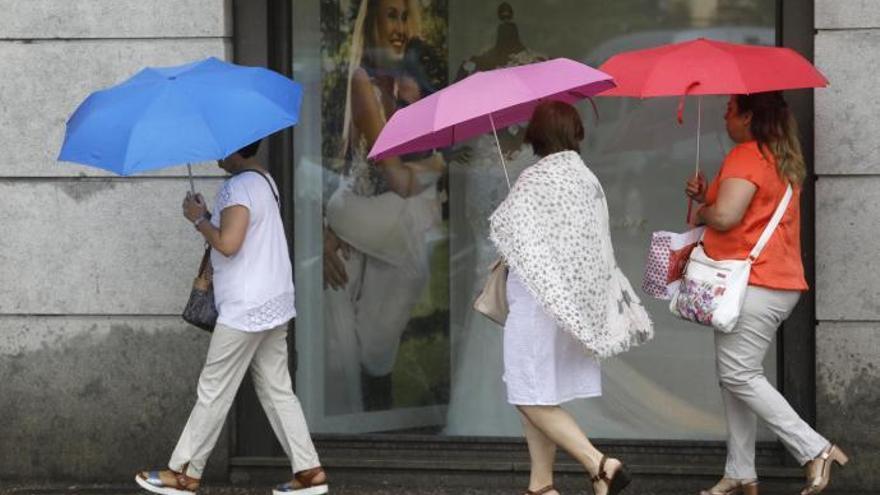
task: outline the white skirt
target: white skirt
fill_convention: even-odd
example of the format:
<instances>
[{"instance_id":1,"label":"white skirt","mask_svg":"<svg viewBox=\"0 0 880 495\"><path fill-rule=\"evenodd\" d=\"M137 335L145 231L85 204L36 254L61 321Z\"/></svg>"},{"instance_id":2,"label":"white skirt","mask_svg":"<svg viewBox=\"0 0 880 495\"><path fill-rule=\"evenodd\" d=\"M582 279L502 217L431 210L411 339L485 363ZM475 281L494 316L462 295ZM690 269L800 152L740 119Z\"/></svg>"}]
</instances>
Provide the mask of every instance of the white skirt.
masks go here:
<instances>
[{"instance_id":1,"label":"white skirt","mask_svg":"<svg viewBox=\"0 0 880 495\"><path fill-rule=\"evenodd\" d=\"M506 286L509 312L504 329L503 347L504 367L504 380L506 384L508 403L515 405L557 405L575 399L602 396L600 365L576 339L558 327L551 317L547 315L516 274L510 270Z\"/></svg>"}]
</instances>

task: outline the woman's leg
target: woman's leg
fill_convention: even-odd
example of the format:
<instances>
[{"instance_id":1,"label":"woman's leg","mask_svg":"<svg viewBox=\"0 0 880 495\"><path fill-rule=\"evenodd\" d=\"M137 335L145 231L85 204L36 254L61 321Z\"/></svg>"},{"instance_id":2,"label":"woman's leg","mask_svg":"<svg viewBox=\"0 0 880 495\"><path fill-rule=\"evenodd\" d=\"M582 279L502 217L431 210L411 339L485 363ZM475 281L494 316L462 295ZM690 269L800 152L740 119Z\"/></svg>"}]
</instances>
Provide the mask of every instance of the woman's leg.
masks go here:
<instances>
[{"instance_id":1,"label":"woman's leg","mask_svg":"<svg viewBox=\"0 0 880 495\"><path fill-rule=\"evenodd\" d=\"M264 332L265 337L256 351L251 367L256 394L279 441L291 462L293 474L321 466L312 441L300 402L293 391L288 363L287 324ZM315 480L321 484L325 479Z\"/></svg>"},{"instance_id":2,"label":"woman's leg","mask_svg":"<svg viewBox=\"0 0 880 495\"><path fill-rule=\"evenodd\" d=\"M232 329L221 324L216 326L210 342L205 365L199 379L197 391L198 398L169 462L169 468L180 473L186 466L185 474L190 477L200 479L208 458L217 441L228 412L245 373L261 340L259 335Z\"/></svg>"},{"instance_id":3,"label":"woman's leg","mask_svg":"<svg viewBox=\"0 0 880 495\"><path fill-rule=\"evenodd\" d=\"M722 387L721 393L725 410L728 431L727 444L727 458L724 477L739 480L751 480L757 478L755 466L755 445L757 429L757 417L745 402L741 401L737 396Z\"/></svg>"},{"instance_id":4,"label":"woman's leg","mask_svg":"<svg viewBox=\"0 0 880 495\"><path fill-rule=\"evenodd\" d=\"M548 486L553 485L553 472L556 450L556 444L534 425L522 411L520 411L520 416L528 446L531 462L529 489L531 491L536 491ZM556 493L552 491L548 494Z\"/></svg>"},{"instance_id":5,"label":"woman's leg","mask_svg":"<svg viewBox=\"0 0 880 495\"><path fill-rule=\"evenodd\" d=\"M735 399L727 409L728 415L729 436L728 467L735 471L727 475L732 477L745 478L754 477L754 440L749 441L749 437L754 437L754 431L749 424L747 409L763 420L799 462L804 464L819 455L830 443L800 418L783 397L764 377L762 362L778 327L790 313L797 301L799 294L786 291L776 291L754 287L749 287L738 324L731 334L716 332L716 355L719 380L726 394Z\"/></svg>"},{"instance_id":6,"label":"woman's leg","mask_svg":"<svg viewBox=\"0 0 880 495\"><path fill-rule=\"evenodd\" d=\"M592 476L597 473L599 464L603 454L595 448L570 414L559 406L517 406L530 422L548 438L571 455L576 460L583 465ZM606 470L613 471L612 465L608 463Z\"/></svg>"}]
</instances>

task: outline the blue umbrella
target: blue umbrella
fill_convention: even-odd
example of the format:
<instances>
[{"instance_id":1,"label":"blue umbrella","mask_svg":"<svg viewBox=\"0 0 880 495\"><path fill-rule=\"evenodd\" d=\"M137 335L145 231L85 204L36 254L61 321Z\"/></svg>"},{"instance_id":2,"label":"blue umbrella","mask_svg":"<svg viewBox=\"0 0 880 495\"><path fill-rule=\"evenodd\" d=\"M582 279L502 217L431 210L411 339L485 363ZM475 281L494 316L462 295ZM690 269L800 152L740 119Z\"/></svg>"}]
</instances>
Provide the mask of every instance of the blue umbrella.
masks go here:
<instances>
[{"instance_id":1,"label":"blue umbrella","mask_svg":"<svg viewBox=\"0 0 880 495\"><path fill-rule=\"evenodd\" d=\"M69 119L64 142L58 159L98 167L124 176L174 165L221 159L241 148L268 135L297 123L302 91L299 84L275 72L263 68L239 66L211 58L179 66L143 69L127 81L89 95Z\"/></svg>"}]
</instances>

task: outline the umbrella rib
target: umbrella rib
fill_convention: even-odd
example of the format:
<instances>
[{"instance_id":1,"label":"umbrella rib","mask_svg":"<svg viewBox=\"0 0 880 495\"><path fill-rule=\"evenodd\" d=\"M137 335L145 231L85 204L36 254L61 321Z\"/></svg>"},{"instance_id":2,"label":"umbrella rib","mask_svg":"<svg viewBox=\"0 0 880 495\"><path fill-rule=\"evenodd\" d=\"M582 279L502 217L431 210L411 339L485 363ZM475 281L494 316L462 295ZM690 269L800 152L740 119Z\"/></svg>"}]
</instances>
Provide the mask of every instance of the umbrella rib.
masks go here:
<instances>
[{"instance_id":1,"label":"umbrella rib","mask_svg":"<svg viewBox=\"0 0 880 495\"><path fill-rule=\"evenodd\" d=\"M286 117L287 114L279 104L262 93L255 91L247 91L240 89L236 89L232 92L239 93L243 93L257 97L268 103L270 107L274 108ZM211 136L219 150L226 156L237 150L240 146L236 146L236 149L228 149L226 145L218 141L211 123L205 119L203 113L199 112L200 118L205 122L205 126L211 131ZM287 127L296 123L295 118L292 123L287 123L287 119L285 119L285 125L272 126L263 136L253 138L253 140L247 143L242 143L241 146L246 146L246 145L263 138L267 135ZM197 101L196 105L200 107L205 103ZM261 132L267 129L260 129Z\"/></svg>"},{"instance_id":2,"label":"umbrella rib","mask_svg":"<svg viewBox=\"0 0 880 495\"><path fill-rule=\"evenodd\" d=\"M157 104L157 101L163 97L168 92L168 86L166 85L161 92L154 96L154 97L150 103L142 108L136 119L132 120L132 124L129 131L128 139L125 144L125 152L122 165L122 171L121 175L130 175L135 172L132 168L129 161L131 157L131 142L136 130L140 127L143 117L151 112Z\"/></svg>"},{"instance_id":3,"label":"umbrella rib","mask_svg":"<svg viewBox=\"0 0 880 495\"><path fill-rule=\"evenodd\" d=\"M200 111L199 114L199 119L203 121L206 128L210 130L210 135L216 146L222 153L228 156L228 155L232 153L225 153L227 151L219 141L211 124Z\"/></svg>"}]
</instances>

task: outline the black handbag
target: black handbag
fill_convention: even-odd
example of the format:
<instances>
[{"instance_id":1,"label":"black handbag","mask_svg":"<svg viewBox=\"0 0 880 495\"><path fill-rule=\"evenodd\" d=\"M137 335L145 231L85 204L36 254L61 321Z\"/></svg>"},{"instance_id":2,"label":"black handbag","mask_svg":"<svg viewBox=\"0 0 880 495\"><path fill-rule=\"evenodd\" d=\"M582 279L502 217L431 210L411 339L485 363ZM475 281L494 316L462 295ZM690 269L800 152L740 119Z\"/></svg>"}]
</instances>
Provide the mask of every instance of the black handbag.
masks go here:
<instances>
[{"instance_id":1,"label":"black handbag","mask_svg":"<svg viewBox=\"0 0 880 495\"><path fill-rule=\"evenodd\" d=\"M211 248L207 247L205 251L187 303L182 314L183 320L201 329L212 333L217 321L218 313L214 303L214 296L212 279L213 273L210 257Z\"/></svg>"}]
</instances>

